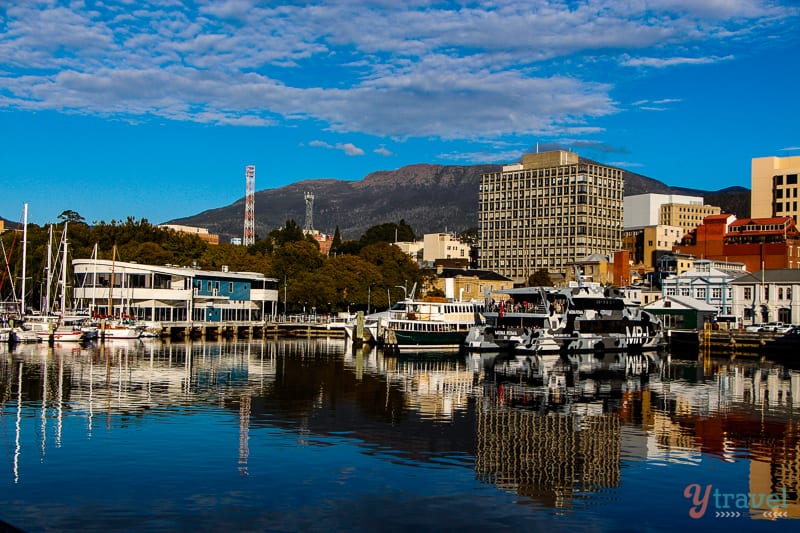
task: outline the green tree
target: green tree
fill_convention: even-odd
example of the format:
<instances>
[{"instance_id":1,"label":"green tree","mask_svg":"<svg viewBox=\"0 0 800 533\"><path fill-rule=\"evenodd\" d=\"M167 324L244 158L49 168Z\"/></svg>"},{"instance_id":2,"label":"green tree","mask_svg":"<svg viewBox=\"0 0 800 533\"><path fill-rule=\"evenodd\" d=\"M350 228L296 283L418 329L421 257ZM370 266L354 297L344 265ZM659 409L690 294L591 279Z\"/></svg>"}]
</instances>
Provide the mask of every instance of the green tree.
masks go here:
<instances>
[{"instance_id":1,"label":"green tree","mask_svg":"<svg viewBox=\"0 0 800 533\"><path fill-rule=\"evenodd\" d=\"M330 252L329 254L334 256L338 254L340 249L342 245L342 240L338 224L335 229L334 235L332 241Z\"/></svg>"},{"instance_id":2,"label":"green tree","mask_svg":"<svg viewBox=\"0 0 800 533\"><path fill-rule=\"evenodd\" d=\"M403 219L398 223L385 223L368 228L364 234L358 241L362 247L379 242L390 243L402 241L402 242L413 241L416 239L412 229Z\"/></svg>"},{"instance_id":3,"label":"green tree","mask_svg":"<svg viewBox=\"0 0 800 533\"><path fill-rule=\"evenodd\" d=\"M319 253L319 247L307 241L303 240L299 241L286 243L274 252L272 258L272 263L270 266L270 275L280 280L287 278L294 278L301 272L308 272L313 271L322 266L324 260L323 256Z\"/></svg>"},{"instance_id":4,"label":"green tree","mask_svg":"<svg viewBox=\"0 0 800 533\"><path fill-rule=\"evenodd\" d=\"M548 271L545 269L540 269L533 273L528 280L528 286L552 286L553 282L549 275Z\"/></svg>"},{"instance_id":5,"label":"green tree","mask_svg":"<svg viewBox=\"0 0 800 533\"><path fill-rule=\"evenodd\" d=\"M57 218L62 221L66 221L72 223L85 223L85 219L80 215L76 212L72 210L64 210Z\"/></svg>"}]
</instances>

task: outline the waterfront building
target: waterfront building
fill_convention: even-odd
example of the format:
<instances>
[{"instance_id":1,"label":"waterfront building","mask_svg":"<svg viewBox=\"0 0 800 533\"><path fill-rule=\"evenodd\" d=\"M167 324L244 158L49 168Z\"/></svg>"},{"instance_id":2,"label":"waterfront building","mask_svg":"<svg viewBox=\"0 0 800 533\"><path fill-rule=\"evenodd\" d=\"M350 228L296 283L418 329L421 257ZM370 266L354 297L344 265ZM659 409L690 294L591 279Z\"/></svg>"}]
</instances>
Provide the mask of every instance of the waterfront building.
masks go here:
<instances>
[{"instance_id":1,"label":"waterfront building","mask_svg":"<svg viewBox=\"0 0 800 533\"><path fill-rule=\"evenodd\" d=\"M552 274L564 275L569 264L594 253L609 255L621 248L623 216L623 170L579 158L577 152L551 151L524 155L521 163L503 166L501 171L483 174L480 181L479 198L480 251L479 268L492 270L521 284L537 271L543 269Z\"/></svg>"},{"instance_id":2,"label":"waterfront building","mask_svg":"<svg viewBox=\"0 0 800 533\"><path fill-rule=\"evenodd\" d=\"M766 218L787 216L792 218L796 225L800 211L798 204L798 174L800 174L800 156L792 156L790 157L767 157L753 158L751 163L751 216L757 218Z\"/></svg>"},{"instance_id":3,"label":"waterfront building","mask_svg":"<svg viewBox=\"0 0 800 533\"><path fill-rule=\"evenodd\" d=\"M564 281L578 281L590 283L596 283L604 285L615 284L614 275L614 266L607 255L600 254L591 254L583 258L577 260L568 264L567 274ZM581 276L578 280L576 274Z\"/></svg>"},{"instance_id":4,"label":"waterfront building","mask_svg":"<svg viewBox=\"0 0 800 533\"><path fill-rule=\"evenodd\" d=\"M661 280L662 293L665 298L669 296L678 296L689 297L712 306L717 310L719 316L730 316L734 313L733 298L733 289L731 283L737 277L729 272L714 268L710 260L695 260L693 268L679 275L667 277Z\"/></svg>"},{"instance_id":5,"label":"waterfront building","mask_svg":"<svg viewBox=\"0 0 800 533\"><path fill-rule=\"evenodd\" d=\"M734 215L723 214L706 217L700 226L685 236L680 245L673 247L674 252L690 254L700 258L744 263L746 271L752 272L763 269L800 268L800 233L791 217L753 218L737 219Z\"/></svg>"},{"instance_id":6,"label":"waterfront building","mask_svg":"<svg viewBox=\"0 0 800 533\"><path fill-rule=\"evenodd\" d=\"M196 227L172 224L162 224L157 226L159 228L172 230L181 233L189 234L198 236L202 240L210 244L215 245L219 245L219 235L209 233L207 228Z\"/></svg>"},{"instance_id":7,"label":"waterfront building","mask_svg":"<svg viewBox=\"0 0 800 533\"><path fill-rule=\"evenodd\" d=\"M743 318L744 324L763 323L778 321L788 324L800 324L800 269L768 269L745 274L732 281L734 306L733 313L738 316Z\"/></svg>"},{"instance_id":8,"label":"waterfront building","mask_svg":"<svg viewBox=\"0 0 800 533\"><path fill-rule=\"evenodd\" d=\"M462 301L482 301L489 292L500 291L513 288L514 284L511 279L491 271L457 268L438 267L433 282L433 287L442 290L447 298Z\"/></svg>"},{"instance_id":9,"label":"waterfront building","mask_svg":"<svg viewBox=\"0 0 800 533\"><path fill-rule=\"evenodd\" d=\"M235 321L263 321L277 313L278 281L255 272L231 272L224 265L221 271L209 271L169 265L160 266L108 260L76 259L72 261L74 272L73 299L96 315L109 316L129 315L142 320L170 322L187 321L210 322Z\"/></svg>"},{"instance_id":10,"label":"waterfront building","mask_svg":"<svg viewBox=\"0 0 800 533\"><path fill-rule=\"evenodd\" d=\"M712 322L719 313L718 307L689 296L667 295L643 306L645 310L659 317L664 327L671 329L703 329L706 323Z\"/></svg>"}]
</instances>

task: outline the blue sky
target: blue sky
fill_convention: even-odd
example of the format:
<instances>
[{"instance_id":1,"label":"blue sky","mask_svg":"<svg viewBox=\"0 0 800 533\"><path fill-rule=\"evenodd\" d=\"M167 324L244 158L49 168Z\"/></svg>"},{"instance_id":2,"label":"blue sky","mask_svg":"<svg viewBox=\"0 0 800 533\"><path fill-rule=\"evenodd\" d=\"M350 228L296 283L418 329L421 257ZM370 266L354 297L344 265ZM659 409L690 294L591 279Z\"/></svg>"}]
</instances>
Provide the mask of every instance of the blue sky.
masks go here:
<instances>
[{"instance_id":1,"label":"blue sky","mask_svg":"<svg viewBox=\"0 0 800 533\"><path fill-rule=\"evenodd\" d=\"M174 0L38 1L0 2L0 216L16 222L28 202L30 223L46 224L70 208L90 222L137 218L159 223L231 204L245 195L245 165L256 164L256 190L275 188L301 180L327 178L357 180L372 172L417 163L460 164L511 163L538 146L563 145L591 158L658 179L670 185L715 190L734 185L749 187L751 157L800 155L800 61L800 5L790 0L545 0L473 2L402 0L271 1L241 0L181 2Z\"/></svg>"}]
</instances>

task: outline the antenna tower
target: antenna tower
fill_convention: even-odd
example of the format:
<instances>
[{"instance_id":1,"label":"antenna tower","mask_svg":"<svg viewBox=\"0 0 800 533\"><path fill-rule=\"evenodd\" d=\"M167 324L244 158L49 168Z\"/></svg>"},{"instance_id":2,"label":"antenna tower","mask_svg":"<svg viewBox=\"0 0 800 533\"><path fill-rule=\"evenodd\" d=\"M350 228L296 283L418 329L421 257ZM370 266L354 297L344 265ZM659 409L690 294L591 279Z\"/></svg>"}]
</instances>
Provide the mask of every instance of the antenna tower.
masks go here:
<instances>
[{"instance_id":1,"label":"antenna tower","mask_svg":"<svg viewBox=\"0 0 800 533\"><path fill-rule=\"evenodd\" d=\"M304 193L306 209L304 230L309 231L313 231L313 212L314 194L310 192Z\"/></svg>"},{"instance_id":2,"label":"antenna tower","mask_svg":"<svg viewBox=\"0 0 800 533\"><path fill-rule=\"evenodd\" d=\"M243 245L248 246L254 244L255 240L254 205L255 175L255 165L248 165L246 168L246 192L245 205L244 224Z\"/></svg>"}]
</instances>

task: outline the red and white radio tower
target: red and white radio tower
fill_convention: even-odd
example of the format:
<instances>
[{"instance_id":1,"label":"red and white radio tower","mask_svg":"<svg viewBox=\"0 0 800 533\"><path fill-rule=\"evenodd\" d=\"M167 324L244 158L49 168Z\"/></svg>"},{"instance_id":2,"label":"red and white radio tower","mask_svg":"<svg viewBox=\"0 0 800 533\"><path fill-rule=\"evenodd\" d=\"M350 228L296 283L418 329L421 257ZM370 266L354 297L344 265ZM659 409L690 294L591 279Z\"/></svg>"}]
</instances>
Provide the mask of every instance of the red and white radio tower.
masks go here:
<instances>
[{"instance_id":1,"label":"red and white radio tower","mask_svg":"<svg viewBox=\"0 0 800 533\"><path fill-rule=\"evenodd\" d=\"M255 240L254 205L255 173L255 165L248 165L246 168L246 192L245 205L244 224L243 245L248 246L254 244Z\"/></svg>"}]
</instances>

